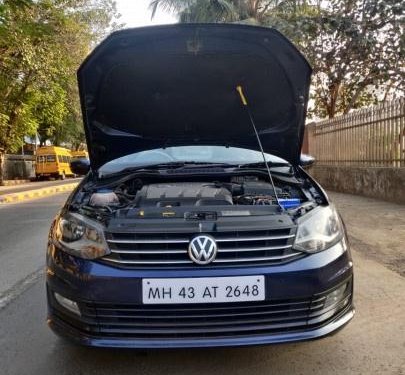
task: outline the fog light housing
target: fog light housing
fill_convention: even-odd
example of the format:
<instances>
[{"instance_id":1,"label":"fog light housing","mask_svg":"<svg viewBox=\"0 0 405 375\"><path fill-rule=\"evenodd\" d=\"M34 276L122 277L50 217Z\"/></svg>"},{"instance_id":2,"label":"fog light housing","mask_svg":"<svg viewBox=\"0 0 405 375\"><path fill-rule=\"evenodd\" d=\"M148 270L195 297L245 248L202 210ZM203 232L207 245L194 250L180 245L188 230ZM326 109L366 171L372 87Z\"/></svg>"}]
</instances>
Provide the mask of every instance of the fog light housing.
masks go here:
<instances>
[{"instance_id":1,"label":"fog light housing","mask_svg":"<svg viewBox=\"0 0 405 375\"><path fill-rule=\"evenodd\" d=\"M346 282L328 294L325 299L324 308L326 308L335 304L336 304L341 301L344 297L349 283L347 282Z\"/></svg>"},{"instance_id":2,"label":"fog light housing","mask_svg":"<svg viewBox=\"0 0 405 375\"><path fill-rule=\"evenodd\" d=\"M57 302L63 307L73 313L77 315L81 315L80 310L77 303L55 292L54 291L54 296Z\"/></svg>"}]
</instances>

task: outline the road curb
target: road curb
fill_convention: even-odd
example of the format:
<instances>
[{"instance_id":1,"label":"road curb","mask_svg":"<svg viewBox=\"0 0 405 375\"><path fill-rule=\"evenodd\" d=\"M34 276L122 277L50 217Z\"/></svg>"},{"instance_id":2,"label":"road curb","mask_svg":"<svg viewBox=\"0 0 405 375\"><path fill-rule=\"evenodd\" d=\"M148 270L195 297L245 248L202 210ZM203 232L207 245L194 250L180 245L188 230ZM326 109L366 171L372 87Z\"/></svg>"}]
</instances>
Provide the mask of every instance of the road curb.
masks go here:
<instances>
[{"instance_id":1,"label":"road curb","mask_svg":"<svg viewBox=\"0 0 405 375\"><path fill-rule=\"evenodd\" d=\"M39 198L45 197L56 194L73 190L79 183L71 183L69 184L53 186L42 188L29 190L21 192L0 195L0 204L7 203L11 203L24 201Z\"/></svg>"},{"instance_id":2,"label":"road curb","mask_svg":"<svg viewBox=\"0 0 405 375\"><path fill-rule=\"evenodd\" d=\"M3 184L1 185L0 186L16 186L27 183L33 181L29 179L23 179L21 180L3 180Z\"/></svg>"}]
</instances>

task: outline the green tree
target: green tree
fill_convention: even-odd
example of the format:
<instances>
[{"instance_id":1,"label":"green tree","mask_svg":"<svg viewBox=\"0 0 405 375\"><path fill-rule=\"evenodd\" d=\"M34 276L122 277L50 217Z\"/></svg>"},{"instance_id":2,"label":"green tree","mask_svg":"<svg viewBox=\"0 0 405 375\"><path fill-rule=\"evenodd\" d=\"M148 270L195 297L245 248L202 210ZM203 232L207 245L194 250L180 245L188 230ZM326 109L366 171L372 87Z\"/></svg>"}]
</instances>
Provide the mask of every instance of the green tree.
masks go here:
<instances>
[{"instance_id":1,"label":"green tree","mask_svg":"<svg viewBox=\"0 0 405 375\"><path fill-rule=\"evenodd\" d=\"M282 1L252 0L152 0L150 4L153 16L158 8L178 14L180 22L240 22L273 27L279 30L293 41L308 59L314 70L311 92L312 102L311 114L321 117L333 117L338 114L347 113L352 109L404 94L404 17L405 3L397 0L333 0L327 1L313 0L286 0Z\"/></svg>"},{"instance_id":2,"label":"green tree","mask_svg":"<svg viewBox=\"0 0 405 375\"><path fill-rule=\"evenodd\" d=\"M281 1L275 0L152 0L150 3L153 18L158 8L168 12L178 13L180 22L249 22L253 24L262 24L267 17L269 11L274 11L280 7L293 6L300 4L300 0L285 0Z\"/></svg>"},{"instance_id":3,"label":"green tree","mask_svg":"<svg viewBox=\"0 0 405 375\"><path fill-rule=\"evenodd\" d=\"M115 2L110 0L0 0L0 184L2 180L4 153L14 151L20 147L25 135L34 135L38 131L42 140L50 139L58 143L77 141L77 136L82 136L80 111L77 95L76 71L81 62L99 39L115 27L114 20L116 16Z\"/></svg>"},{"instance_id":4,"label":"green tree","mask_svg":"<svg viewBox=\"0 0 405 375\"><path fill-rule=\"evenodd\" d=\"M403 95L404 91L405 56L404 21L405 2L393 0L332 0L322 7L318 4L312 7L311 11L300 15L285 15L286 22L278 27L294 40L313 66L314 70L311 93L315 103L312 111L317 116L331 118L338 114L348 113L352 109L371 104L396 95Z\"/></svg>"}]
</instances>

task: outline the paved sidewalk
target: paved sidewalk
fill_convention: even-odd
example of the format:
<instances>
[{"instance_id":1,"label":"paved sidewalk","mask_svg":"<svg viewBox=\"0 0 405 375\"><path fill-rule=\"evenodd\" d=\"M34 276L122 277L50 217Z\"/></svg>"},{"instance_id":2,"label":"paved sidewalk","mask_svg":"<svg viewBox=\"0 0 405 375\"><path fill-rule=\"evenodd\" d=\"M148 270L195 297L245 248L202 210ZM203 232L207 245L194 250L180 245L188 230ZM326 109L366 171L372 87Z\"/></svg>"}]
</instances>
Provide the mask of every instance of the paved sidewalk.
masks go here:
<instances>
[{"instance_id":1,"label":"paved sidewalk","mask_svg":"<svg viewBox=\"0 0 405 375\"><path fill-rule=\"evenodd\" d=\"M0 186L0 204L9 203L14 203L48 196L59 193L73 190L81 180L81 177L72 179L49 181L39 181L13 186Z\"/></svg>"},{"instance_id":2,"label":"paved sidewalk","mask_svg":"<svg viewBox=\"0 0 405 375\"><path fill-rule=\"evenodd\" d=\"M19 179L15 180L3 180L3 186L13 186L17 185L26 184L32 181L32 179L26 179L24 180Z\"/></svg>"},{"instance_id":3,"label":"paved sidewalk","mask_svg":"<svg viewBox=\"0 0 405 375\"><path fill-rule=\"evenodd\" d=\"M82 178L68 178L65 180L54 180L38 181L26 182L21 184L5 186L0 186L0 195L21 192L23 191L37 189L45 187L56 186L68 184L75 182L79 182Z\"/></svg>"}]
</instances>

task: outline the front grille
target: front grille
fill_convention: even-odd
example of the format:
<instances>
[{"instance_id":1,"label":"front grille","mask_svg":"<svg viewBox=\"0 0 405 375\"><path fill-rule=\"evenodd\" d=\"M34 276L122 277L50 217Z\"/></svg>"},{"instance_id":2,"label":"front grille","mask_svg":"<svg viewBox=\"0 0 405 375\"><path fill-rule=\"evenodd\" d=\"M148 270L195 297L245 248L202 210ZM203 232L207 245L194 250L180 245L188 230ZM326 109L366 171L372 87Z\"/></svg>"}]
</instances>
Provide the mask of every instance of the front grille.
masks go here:
<instances>
[{"instance_id":1,"label":"front grille","mask_svg":"<svg viewBox=\"0 0 405 375\"><path fill-rule=\"evenodd\" d=\"M186 233L182 232L170 233L132 232L116 233L106 233L107 241L112 253L102 258L103 262L125 267L141 268L150 267L189 267L194 265L188 255L188 246L190 241L197 233ZM290 228L259 230L212 232L208 233L214 237L218 245L218 253L216 258L208 267L244 264L250 265L267 264L279 264L303 256L302 253L294 251L292 247L295 236L295 227Z\"/></svg>"},{"instance_id":2,"label":"front grille","mask_svg":"<svg viewBox=\"0 0 405 375\"><path fill-rule=\"evenodd\" d=\"M317 297L306 299L253 302L245 303L198 305L167 305L163 306L104 304L85 303L80 305L81 314L80 327L96 335L137 339L204 338L220 338L230 336L240 336L267 335L279 332L289 332L303 330L322 325L333 317L348 305L351 296L347 294L344 301L340 301L335 305L324 308L325 297Z\"/></svg>"}]
</instances>

